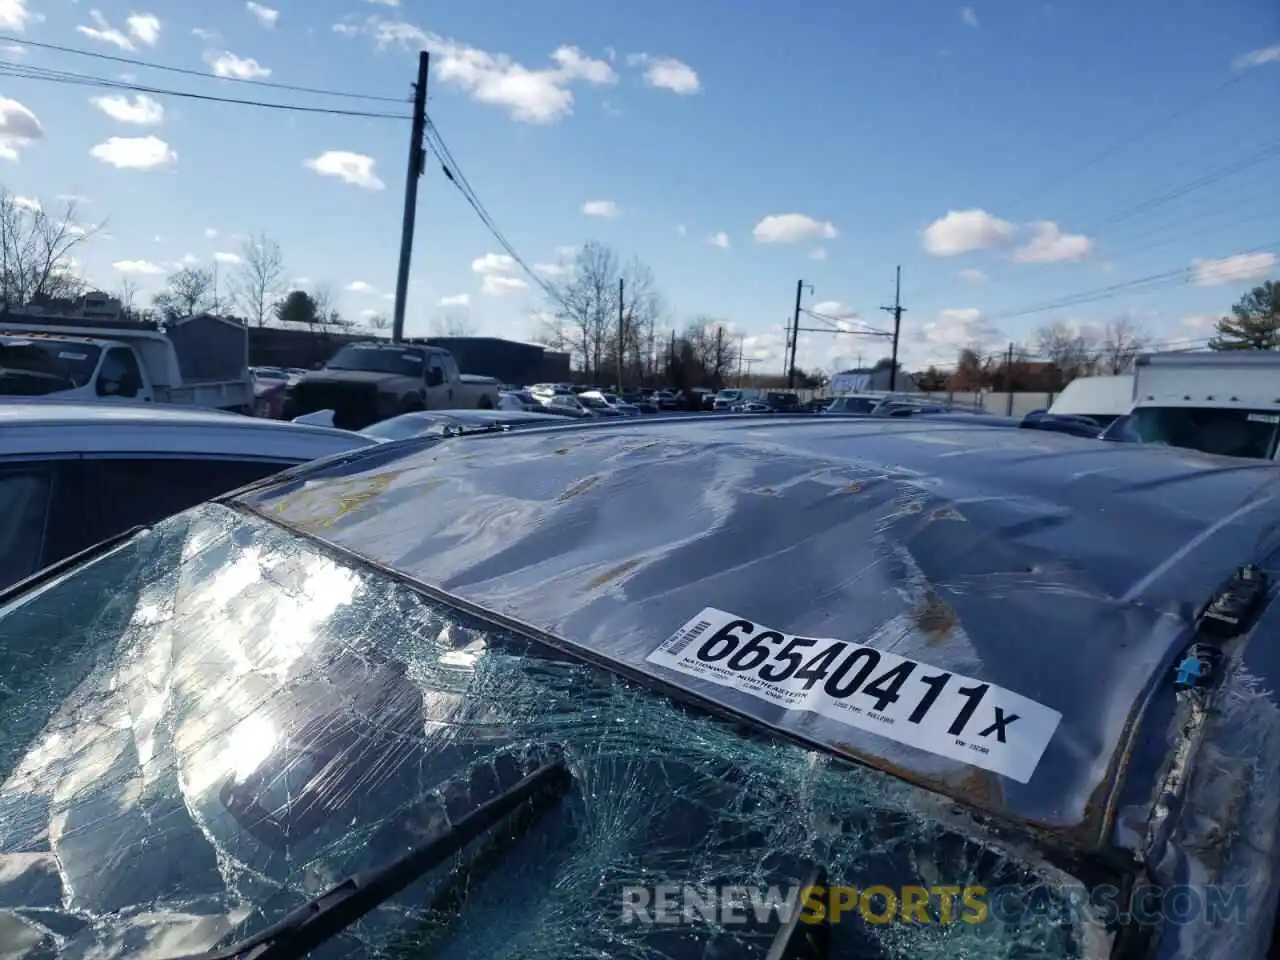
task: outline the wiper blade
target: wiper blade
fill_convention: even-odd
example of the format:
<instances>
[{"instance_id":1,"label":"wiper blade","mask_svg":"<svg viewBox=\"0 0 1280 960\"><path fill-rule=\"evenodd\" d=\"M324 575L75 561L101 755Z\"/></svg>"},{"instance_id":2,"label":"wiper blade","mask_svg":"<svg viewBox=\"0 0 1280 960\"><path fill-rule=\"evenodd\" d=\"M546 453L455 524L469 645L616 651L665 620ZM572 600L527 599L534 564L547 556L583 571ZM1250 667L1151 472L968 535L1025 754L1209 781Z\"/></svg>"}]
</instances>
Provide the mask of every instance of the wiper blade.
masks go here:
<instances>
[{"instance_id":1,"label":"wiper blade","mask_svg":"<svg viewBox=\"0 0 1280 960\"><path fill-rule=\"evenodd\" d=\"M294 911L270 927L229 947L182 957L177 960L298 960L354 923L507 818L529 801L560 799L573 782L565 763L558 761L543 766L437 835L432 841L383 866L351 876Z\"/></svg>"}]
</instances>

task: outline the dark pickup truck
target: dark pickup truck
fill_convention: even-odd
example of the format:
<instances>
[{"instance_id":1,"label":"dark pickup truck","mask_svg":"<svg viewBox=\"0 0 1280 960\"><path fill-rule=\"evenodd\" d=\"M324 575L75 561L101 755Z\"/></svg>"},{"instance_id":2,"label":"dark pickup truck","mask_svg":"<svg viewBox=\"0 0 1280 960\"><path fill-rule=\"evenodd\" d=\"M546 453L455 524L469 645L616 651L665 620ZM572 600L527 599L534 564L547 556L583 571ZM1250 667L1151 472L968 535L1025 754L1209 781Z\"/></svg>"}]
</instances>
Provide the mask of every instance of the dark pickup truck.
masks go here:
<instances>
[{"instance_id":1,"label":"dark pickup truck","mask_svg":"<svg viewBox=\"0 0 1280 960\"><path fill-rule=\"evenodd\" d=\"M285 403L286 419L332 409L334 427L356 430L400 414L428 410L497 409L499 397L498 384L493 378L462 375L451 353L440 348L420 344L379 341L345 345L322 369L305 375L289 387Z\"/></svg>"}]
</instances>

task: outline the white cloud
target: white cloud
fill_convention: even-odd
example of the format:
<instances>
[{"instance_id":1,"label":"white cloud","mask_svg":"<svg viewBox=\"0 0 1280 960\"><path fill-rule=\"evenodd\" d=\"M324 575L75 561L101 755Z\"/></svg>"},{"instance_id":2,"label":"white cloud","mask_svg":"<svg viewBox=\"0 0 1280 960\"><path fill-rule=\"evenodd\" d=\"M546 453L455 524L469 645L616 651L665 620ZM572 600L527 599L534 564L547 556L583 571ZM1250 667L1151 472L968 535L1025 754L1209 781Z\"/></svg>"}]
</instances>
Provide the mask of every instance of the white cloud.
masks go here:
<instances>
[{"instance_id":1,"label":"white cloud","mask_svg":"<svg viewBox=\"0 0 1280 960\"><path fill-rule=\"evenodd\" d=\"M112 137L90 149L90 155L95 158L118 168L146 170L169 166L177 162L178 156L165 141L153 136L137 138Z\"/></svg>"},{"instance_id":2,"label":"white cloud","mask_svg":"<svg viewBox=\"0 0 1280 960\"><path fill-rule=\"evenodd\" d=\"M1017 251L1012 258L1016 262L1035 263L1076 262L1086 258L1093 252L1094 244L1088 236L1064 234L1054 221L1037 221L1032 224L1034 235L1028 244Z\"/></svg>"},{"instance_id":3,"label":"white cloud","mask_svg":"<svg viewBox=\"0 0 1280 960\"><path fill-rule=\"evenodd\" d=\"M204 236L209 239L213 239L217 237L219 233L216 228L209 227L204 229Z\"/></svg>"},{"instance_id":4,"label":"white cloud","mask_svg":"<svg viewBox=\"0 0 1280 960\"><path fill-rule=\"evenodd\" d=\"M753 235L757 242L772 244L791 244L806 240L825 239L835 239L839 234L833 223L826 221L820 221L806 215L794 213L765 216L754 228Z\"/></svg>"},{"instance_id":5,"label":"white cloud","mask_svg":"<svg viewBox=\"0 0 1280 960\"><path fill-rule=\"evenodd\" d=\"M43 127L34 113L18 101L0 97L0 158L14 160L18 159L19 149L44 136Z\"/></svg>"},{"instance_id":6,"label":"white cloud","mask_svg":"<svg viewBox=\"0 0 1280 960\"><path fill-rule=\"evenodd\" d=\"M94 22L96 26L77 25L76 30L84 36L110 44L124 50L131 51L135 49L133 42L125 33L111 26L101 12L92 8L89 12L90 17Z\"/></svg>"},{"instance_id":7,"label":"white cloud","mask_svg":"<svg viewBox=\"0 0 1280 960\"><path fill-rule=\"evenodd\" d=\"M325 176L335 177L347 183L371 190L383 190L386 184L376 175L376 163L371 157L347 151L326 151L317 157L304 161L304 165L315 172Z\"/></svg>"},{"instance_id":8,"label":"white cloud","mask_svg":"<svg viewBox=\"0 0 1280 960\"><path fill-rule=\"evenodd\" d=\"M1217 286L1266 278L1276 267L1278 260L1276 254L1268 252L1238 254L1219 259L1196 259L1192 261L1191 273L1193 284L1200 286Z\"/></svg>"},{"instance_id":9,"label":"white cloud","mask_svg":"<svg viewBox=\"0 0 1280 960\"><path fill-rule=\"evenodd\" d=\"M90 101L108 116L120 122L139 125L156 125L162 123L164 116L164 108L160 102L144 94L135 95L132 100L123 94L95 96Z\"/></svg>"},{"instance_id":10,"label":"white cloud","mask_svg":"<svg viewBox=\"0 0 1280 960\"><path fill-rule=\"evenodd\" d=\"M569 258L576 257L579 251L578 247L571 245L563 245L557 247L555 251L557 255L563 258Z\"/></svg>"},{"instance_id":11,"label":"white cloud","mask_svg":"<svg viewBox=\"0 0 1280 960\"><path fill-rule=\"evenodd\" d=\"M272 71L251 58L242 58L229 51L210 51L205 54L205 60L215 76L245 80L266 78L271 75Z\"/></svg>"},{"instance_id":12,"label":"white cloud","mask_svg":"<svg viewBox=\"0 0 1280 960\"><path fill-rule=\"evenodd\" d=\"M908 337L906 354L914 366L954 365L960 350L971 346L983 355L1000 352L1005 348L1007 339L1004 333L987 319L975 308L953 308L940 311L935 318L916 327Z\"/></svg>"},{"instance_id":13,"label":"white cloud","mask_svg":"<svg viewBox=\"0 0 1280 960\"><path fill-rule=\"evenodd\" d=\"M1271 63L1280 63L1280 44L1270 47L1259 49L1242 55L1236 58L1233 65L1238 70L1261 66Z\"/></svg>"},{"instance_id":14,"label":"white cloud","mask_svg":"<svg viewBox=\"0 0 1280 960\"><path fill-rule=\"evenodd\" d=\"M976 13L972 7L967 6L960 9L960 20L967 26L973 28L978 27L978 19Z\"/></svg>"},{"instance_id":15,"label":"white cloud","mask_svg":"<svg viewBox=\"0 0 1280 960\"><path fill-rule=\"evenodd\" d=\"M147 260L123 260L112 263L113 268L118 272L128 275L157 275L165 272L162 266Z\"/></svg>"},{"instance_id":16,"label":"white cloud","mask_svg":"<svg viewBox=\"0 0 1280 960\"><path fill-rule=\"evenodd\" d=\"M721 249L728 249L730 246L730 240L727 233L720 231L708 238L707 243Z\"/></svg>"},{"instance_id":17,"label":"white cloud","mask_svg":"<svg viewBox=\"0 0 1280 960\"><path fill-rule=\"evenodd\" d=\"M627 61L630 66L640 66L644 68L644 82L651 87L669 90L680 95L690 95L698 93L701 89L699 77L691 67L679 60L665 56L656 56L644 53L628 55Z\"/></svg>"},{"instance_id":18,"label":"white cloud","mask_svg":"<svg viewBox=\"0 0 1280 960\"><path fill-rule=\"evenodd\" d=\"M572 270L571 266L560 264L535 263L533 267L534 271L544 276L554 278L567 276Z\"/></svg>"},{"instance_id":19,"label":"white cloud","mask_svg":"<svg viewBox=\"0 0 1280 960\"><path fill-rule=\"evenodd\" d=\"M457 306L464 307L470 306L471 298L469 293L461 293L443 297L438 302L438 306L443 307Z\"/></svg>"},{"instance_id":20,"label":"white cloud","mask_svg":"<svg viewBox=\"0 0 1280 960\"><path fill-rule=\"evenodd\" d=\"M42 210L42 205L38 199L19 196L13 196L12 201L15 206L34 212L38 212Z\"/></svg>"},{"instance_id":21,"label":"white cloud","mask_svg":"<svg viewBox=\"0 0 1280 960\"><path fill-rule=\"evenodd\" d=\"M590 57L577 47L561 46L551 53L552 66L534 70L503 54L494 54L441 36L401 20L387 20L375 15L362 27L346 24L335 25L335 31L348 34L364 32L372 36L380 49L394 45L416 50L426 49L432 52L436 75L442 82L460 88L477 101L506 109L514 120L531 123L552 123L572 113L574 98L572 87L579 82L599 87L617 83L617 74L608 62Z\"/></svg>"},{"instance_id":22,"label":"white cloud","mask_svg":"<svg viewBox=\"0 0 1280 960\"><path fill-rule=\"evenodd\" d=\"M207 42L213 42L218 40L219 36L216 31L198 27L191 30L192 35Z\"/></svg>"},{"instance_id":23,"label":"white cloud","mask_svg":"<svg viewBox=\"0 0 1280 960\"><path fill-rule=\"evenodd\" d=\"M513 257L503 254L488 253L473 261L471 267L473 272L484 275L494 275L507 274L513 272L517 269L517 264Z\"/></svg>"},{"instance_id":24,"label":"white cloud","mask_svg":"<svg viewBox=\"0 0 1280 960\"><path fill-rule=\"evenodd\" d=\"M838 301L822 301L810 308L813 313L835 320L855 320L860 317L855 309Z\"/></svg>"},{"instance_id":25,"label":"white cloud","mask_svg":"<svg viewBox=\"0 0 1280 960\"><path fill-rule=\"evenodd\" d=\"M375 288L366 282L357 280L349 283L345 289L349 292L365 294L373 294L377 292Z\"/></svg>"},{"instance_id":26,"label":"white cloud","mask_svg":"<svg viewBox=\"0 0 1280 960\"><path fill-rule=\"evenodd\" d=\"M517 277L497 275L486 275L482 283L481 290L484 295L499 297L518 292L527 288L528 284L523 280Z\"/></svg>"},{"instance_id":27,"label":"white cloud","mask_svg":"<svg viewBox=\"0 0 1280 960\"><path fill-rule=\"evenodd\" d=\"M922 237L925 251L935 256L946 257L1007 245L1015 239L1016 229L1014 224L1000 219L980 209L952 211L930 224L924 231Z\"/></svg>"},{"instance_id":28,"label":"white cloud","mask_svg":"<svg viewBox=\"0 0 1280 960\"><path fill-rule=\"evenodd\" d=\"M958 276L964 282L970 284L978 284L985 283L988 279L987 275L981 270L973 268L970 268L959 271Z\"/></svg>"},{"instance_id":29,"label":"white cloud","mask_svg":"<svg viewBox=\"0 0 1280 960\"><path fill-rule=\"evenodd\" d=\"M161 22L158 17L148 13L141 14L131 14L126 21L129 32L137 40L148 46L154 46L158 41L161 30Z\"/></svg>"},{"instance_id":30,"label":"white cloud","mask_svg":"<svg viewBox=\"0 0 1280 960\"><path fill-rule=\"evenodd\" d=\"M46 18L41 14L32 13L28 8L28 0L0 0L0 29L10 30L16 32L23 32L28 24L41 22Z\"/></svg>"},{"instance_id":31,"label":"white cloud","mask_svg":"<svg viewBox=\"0 0 1280 960\"><path fill-rule=\"evenodd\" d=\"M583 203L582 212L587 215L591 216L609 218L618 216L620 211L617 204L611 200L595 200Z\"/></svg>"},{"instance_id":32,"label":"white cloud","mask_svg":"<svg viewBox=\"0 0 1280 960\"><path fill-rule=\"evenodd\" d=\"M687 236L687 229L686 225L682 224L678 224L675 229L677 234L682 237Z\"/></svg>"},{"instance_id":33,"label":"white cloud","mask_svg":"<svg viewBox=\"0 0 1280 960\"><path fill-rule=\"evenodd\" d=\"M825 248L817 247L812 250L809 255L809 258L816 261L825 261L827 258L827 252Z\"/></svg>"},{"instance_id":34,"label":"white cloud","mask_svg":"<svg viewBox=\"0 0 1280 960\"><path fill-rule=\"evenodd\" d=\"M391 8L399 7L401 4L401 0L365 0L365 2L375 5L388 7Z\"/></svg>"},{"instance_id":35,"label":"white cloud","mask_svg":"<svg viewBox=\"0 0 1280 960\"><path fill-rule=\"evenodd\" d=\"M215 252L213 255L213 260L218 263L224 265L240 265L243 261L241 256L235 253L229 252Z\"/></svg>"},{"instance_id":36,"label":"white cloud","mask_svg":"<svg viewBox=\"0 0 1280 960\"><path fill-rule=\"evenodd\" d=\"M270 28L274 27L278 20L279 16L279 11L258 3L253 0L248 0L246 7L249 13L255 17L263 27Z\"/></svg>"}]
</instances>

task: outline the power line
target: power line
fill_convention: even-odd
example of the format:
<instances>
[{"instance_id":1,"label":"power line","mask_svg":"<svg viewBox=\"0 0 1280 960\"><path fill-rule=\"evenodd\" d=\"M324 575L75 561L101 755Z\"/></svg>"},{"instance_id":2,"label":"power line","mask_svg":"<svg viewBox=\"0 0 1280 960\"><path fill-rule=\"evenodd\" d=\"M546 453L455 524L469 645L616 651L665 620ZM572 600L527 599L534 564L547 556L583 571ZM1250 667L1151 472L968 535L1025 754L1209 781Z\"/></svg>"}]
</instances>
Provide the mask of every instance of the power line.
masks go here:
<instances>
[{"instance_id":1,"label":"power line","mask_svg":"<svg viewBox=\"0 0 1280 960\"><path fill-rule=\"evenodd\" d=\"M200 101L238 105L296 113L316 114L360 118L410 121L409 115L313 106L218 96L151 86L62 71L56 71L0 60L0 76L106 89L113 89Z\"/></svg>"},{"instance_id":2,"label":"power line","mask_svg":"<svg viewBox=\"0 0 1280 960\"><path fill-rule=\"evenodd\" d=\"M455 186L478 217L506 253L548 298L566 309L570 309L558 290L532 269L497 225L461 170L433 120L428 115L425 125L425 138L436 154L436 158L446 178Z\"/></svg>"},{"instance_id":3,"label":"power line","mask_svg":"<svg viewBox=\"0 0 1280 960\"><path fill-rule=\"evenodd\" d=\"M409 102L409 97L392 97L294 85L256 78L224 77L189 68L108 54L100 52L36 41L12 36L0 35L0 42L47 50L121 64L200 78L206 80L217 80L285 91L340 98L403 104Z\"/></svg>"}]
</instances>

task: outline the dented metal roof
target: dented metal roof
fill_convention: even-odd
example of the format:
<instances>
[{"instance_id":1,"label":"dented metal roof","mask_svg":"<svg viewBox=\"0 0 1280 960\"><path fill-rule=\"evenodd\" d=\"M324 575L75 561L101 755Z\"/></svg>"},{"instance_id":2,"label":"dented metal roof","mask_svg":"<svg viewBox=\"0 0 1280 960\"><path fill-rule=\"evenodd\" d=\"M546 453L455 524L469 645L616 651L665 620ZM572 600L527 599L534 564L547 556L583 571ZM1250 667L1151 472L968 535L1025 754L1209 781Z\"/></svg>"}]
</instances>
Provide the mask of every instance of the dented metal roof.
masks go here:
<instances>
[{"instance_id":1,"label":"dented metal roof","mask_svg":"<svg viewBox=\"0 0 1280 960\"><path fill-rule=\"evenodd\" d=\"M240 496L242 505L554 638L625 671L654 678L675 690L1082 846L1104 845L1133 741L1165 734L1138 724L1145 701L1191 634L1192 618L1224 576L1274 542L1278 518L1275 466L1219 460L1187 451L1128 447L1071 437L966 424L702 417L583 429L563 428L388 446L349 462L306 468ZM810 659L781 681L790 652ZM1155 785L1156 770L1132 769L1127 779L1145 778Z\"/></svg>"}]
</instances>

